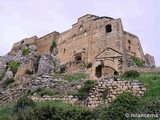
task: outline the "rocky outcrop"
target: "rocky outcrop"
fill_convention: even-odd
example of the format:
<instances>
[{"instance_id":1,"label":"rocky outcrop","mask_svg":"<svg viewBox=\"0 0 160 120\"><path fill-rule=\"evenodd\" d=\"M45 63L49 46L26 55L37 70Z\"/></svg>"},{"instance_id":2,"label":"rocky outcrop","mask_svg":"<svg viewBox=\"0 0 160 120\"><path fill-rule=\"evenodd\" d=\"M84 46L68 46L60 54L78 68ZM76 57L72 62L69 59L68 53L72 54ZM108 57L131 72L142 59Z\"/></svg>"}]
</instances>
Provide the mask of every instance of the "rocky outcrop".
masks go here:
<instances>
[{"instance_id":1,"label":"rocky outcrop","mask_svg":"<svg viewBox=\"0 0 160 120\"><path fill-rule=\"evenodd\" d=\"M57 60L52 58L52 56L48 55L42 55L39 61L38 71L37 74L39 75L48 74L52 73L54 68L57 64Z\"/></svg>"},{"instance_id":2,"label":"rocky outcrop","mask_svg":"<svg viewBox=\"0 0 160 120\"><path fill-rule=\"evenodd\" d=\"M35 73L34 62L36 61L30 60L29 59L28 63L22 63L18 69L17 72L14 77L15 80L19 78L20 77L21 77L27 73L27 74L31 74Z\"/></svg>"}]
</instances>

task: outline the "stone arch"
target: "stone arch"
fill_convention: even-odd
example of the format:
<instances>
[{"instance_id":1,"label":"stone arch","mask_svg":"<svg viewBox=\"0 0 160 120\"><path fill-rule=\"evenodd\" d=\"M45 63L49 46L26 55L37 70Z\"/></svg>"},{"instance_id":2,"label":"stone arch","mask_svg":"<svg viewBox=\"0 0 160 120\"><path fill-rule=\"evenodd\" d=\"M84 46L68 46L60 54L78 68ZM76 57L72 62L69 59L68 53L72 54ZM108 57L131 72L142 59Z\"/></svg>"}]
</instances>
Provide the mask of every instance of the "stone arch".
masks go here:
<instances>
[{"instance_id":1,"label":"stone arch","mask_svg":"<svg viewBox=\"0 0 160 120\"><path fill-rule=\"evenodd\" d=\"M77 54L77 56L76 54L74 58L76 63L80 63L82 60L82 54Z\"/></svg>"}]
</instances>

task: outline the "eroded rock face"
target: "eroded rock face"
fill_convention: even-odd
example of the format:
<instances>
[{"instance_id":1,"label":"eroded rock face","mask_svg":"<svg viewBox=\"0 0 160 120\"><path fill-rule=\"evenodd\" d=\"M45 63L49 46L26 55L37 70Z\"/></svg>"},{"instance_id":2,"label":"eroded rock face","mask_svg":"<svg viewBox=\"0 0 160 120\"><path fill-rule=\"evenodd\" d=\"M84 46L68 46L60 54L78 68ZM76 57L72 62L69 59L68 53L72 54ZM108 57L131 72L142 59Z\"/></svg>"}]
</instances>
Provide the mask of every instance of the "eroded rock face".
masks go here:
<instances>
[{"instance_id":1,"label":"eroded rock face","mask_svg":"<svg viewBox=\"0 0 160 120\"><path fill-rule=\"evenodd\" d=\"M9 68L6 73L4 78L2 79L5 80L9 78L13 78L13 73Z\"/></svg>"},{"instance_id":2,"label":"eroded rock face","mask_svg":"<svg viewBox=\"0 0 160 120\"><path fill-rule=\"evenodd\" d=\"M28 63L24 64L26 63L21 64L17 71L16 75L14 77L15 80L19 78L20 77L21 77L27 73L29 74L33 74L35 72L34 69L35 71L34 65L34 61L33 60L29 60Z\"/></svg>"},{"instance_id":3,"label":"eroded rock face","mask_svg":"<svg viewBox=\"0 0 160 120\"><path fill-rule=\"evenodd\" d=\"M38 72L37 73L38 75L49 74L51 73L53 68L54 68L54 64L51 63L55 60L52 60L52 57L49 55L42 55L42 56L39 61Z\"/></svg>"}]
</instances>

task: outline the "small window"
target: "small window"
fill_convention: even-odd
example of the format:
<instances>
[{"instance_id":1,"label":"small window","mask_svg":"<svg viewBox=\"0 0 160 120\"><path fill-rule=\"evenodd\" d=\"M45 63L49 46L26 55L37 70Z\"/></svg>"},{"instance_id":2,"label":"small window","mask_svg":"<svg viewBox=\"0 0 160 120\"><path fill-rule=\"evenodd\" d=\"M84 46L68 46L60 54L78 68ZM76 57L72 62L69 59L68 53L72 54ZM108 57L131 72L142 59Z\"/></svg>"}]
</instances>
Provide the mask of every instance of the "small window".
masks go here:
<instances>
[{"instance_id":1,"label":"small window","mask_svg":"<svg viewBox=\"0 0 160 120\"><path fill-rule=\"evenodd\" d=\"M128 50L131 50L131 47L129 45Z\"/></svg>"},{"instance_id":2,"label":"small window","mask_svg":"<svg viewBox=\"0 0 160 120\"><path fill-rule=\"evenodd\" d=\"M66 49L64 49L63 53L67 52L66 51Z\"/></svg>"},{"instance_id":3,"label":"small window","mask_svg":"<svg viewBox=\"0 0 160 120\"><path fill-rule=\"evenodd\" d=\"M86 36L87 34L85 31L84 35Z\"/></svg>"},{"instance_id":4,"label":"small window","mask_svg":"<svg viewBox=\"0 0 160 120\"><path fill-rule=\"evenodd\" d=\"M106 33L113 31L112 30L112 26L109 24L105 26Z\"/></svg>"},{"instance_id":5,"label":"small window","mask_svg":"<svg viewBox=\"0 0 160 120\"><path fill-rule=\"evenodd\" d=\"M83 30L83 26L80 26L79 31L81 32Z\"/></svg>"},{"instance_id":6,"label":"small window","mask_svg":"<svg viewBox=\"0 0 160 120\"><path fill-rule=\"evenodd\" d=\"M24 43L24 39L21 43L22 45Z\"/></svg>"},{"instance_id":7,"label":"small window","mask_svg":"<svg viewBox=\"0 0 160 120\"><path fill-rule=\"evenodd\" d=\"M131 42L132 41L128 40L128 43L131 44Z\"/></svg>"}]
</instances>

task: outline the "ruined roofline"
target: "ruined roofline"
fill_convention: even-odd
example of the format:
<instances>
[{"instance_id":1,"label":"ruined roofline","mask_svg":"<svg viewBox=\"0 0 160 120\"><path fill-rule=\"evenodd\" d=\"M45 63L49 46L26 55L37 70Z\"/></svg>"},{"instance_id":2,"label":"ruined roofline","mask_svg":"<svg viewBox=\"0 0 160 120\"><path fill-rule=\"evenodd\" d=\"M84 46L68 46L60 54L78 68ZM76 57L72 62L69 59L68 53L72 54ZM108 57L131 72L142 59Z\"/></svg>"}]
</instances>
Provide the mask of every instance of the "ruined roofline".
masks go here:
<instances>
[{"instance_id":1,"label":"ruined roofline","mask_svg":"<svg viewBox=\"0 0 160 120\"><path fill-rule=\"evenodd\" d=\"M145 56L149 56L153 57L155 56L148 54L150 53L146 53Z\"/></svg>"},{"instance_id":2,"label":"ruined roofline","mask_svg":"<svg viewBox=\"0 0 160 120\"><path fill-rule=\"evenodd\" d=\"M78 20L84 17L89 16L91 16L87 18L94 17L100 17L95 15L89 14L85 14L87 15L84 15L79 18L78 19Z\"/></svg>"},{"instance_id":3,"label":"ruined roofline","mask_svg":"<svg viewBox=\"0 0 160 120\"><path fill-rule=\"evenodd\" d=\"M81 19L87 16L89 17L86 19L89 19L93 17L96 17L92 19L95 21L96 20L106 18L104 19L116 20L114 18L105 16L101 16L101 17L95 15L89 14L87 14L79 18L78 19L76 23L72 25L72 27L77 24L80 20Z\"/></svg>"},{"instance_id":4,"label":"ruined roofline","mask_svg":"<svg viewBox=\"0 0 160 120\"><path fill-rule=\"evenodd\" d=\"M101 16L103 17L98 17L93 20L96 20L101 19L106 18L104 19L116 20L114 18L105 16Z\"/></svg>"},{"instance_id":5,"label":"ruined roofline","mask_svg":"<svg viewBox=\"0 0 160 120\"><path fill-rule=\"evenodd\" d=\"M65 31L61 33L59 34L62 35L69 32L70 30L71 29Z\"/></svg>"},{"instance_id":6,"label":"ruined roofline","mask_svg":"<svg viewBox=\"0 0 160 120\"><path fill-rule=\"evenodd\" d=\"M137 36L129 32L125 31L124 32L123 30L124 34L128 34L133 37L138 38Z\"/></svg>"},{"instance_id":7,"label":"ruined roofline","mask_svg":"<svg viewBox=\"0 0 160 120\"><path fill-rule=\"evenodd\" d=\"M59 32L55 31L52 32L47 34L39 38L40 39L49 35L54 33L61 34Z\"/></svg>"}]
</instances>

